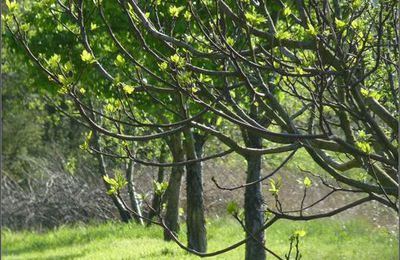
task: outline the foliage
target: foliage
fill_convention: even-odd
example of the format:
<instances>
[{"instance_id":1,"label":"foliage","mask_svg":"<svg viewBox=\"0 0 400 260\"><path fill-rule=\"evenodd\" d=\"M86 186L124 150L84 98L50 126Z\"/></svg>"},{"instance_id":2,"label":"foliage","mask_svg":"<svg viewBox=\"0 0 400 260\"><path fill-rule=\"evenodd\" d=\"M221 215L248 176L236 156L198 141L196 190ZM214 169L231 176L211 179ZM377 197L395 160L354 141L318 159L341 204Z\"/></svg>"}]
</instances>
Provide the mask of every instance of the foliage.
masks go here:
<instances>
[{"instance_id":1,"label":"foliage","mask_svg":"<svg viewBox=\"0 0 400 260\"><path fill-rule=\"evenodd\" d=\"M123 176L122 172L118 171L116 171L115 176L114 178L109 177L108 175L105 175L104 174L103 179L106 183L110 185L110 189L106 193L110 195L114 194L119 193L121 189L123 189L128 183L124 176Z\"/></svg>"}]
</instances>

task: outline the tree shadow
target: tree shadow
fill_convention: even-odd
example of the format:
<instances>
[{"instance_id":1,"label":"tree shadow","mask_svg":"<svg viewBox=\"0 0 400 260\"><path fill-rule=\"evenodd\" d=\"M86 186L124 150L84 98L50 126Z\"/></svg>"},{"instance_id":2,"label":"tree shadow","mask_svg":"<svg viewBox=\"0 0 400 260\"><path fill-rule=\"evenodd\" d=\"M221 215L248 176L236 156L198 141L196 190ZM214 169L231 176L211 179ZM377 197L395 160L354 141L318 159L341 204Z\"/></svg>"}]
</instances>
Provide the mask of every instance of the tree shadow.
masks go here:
<instances>
[{"instance_id":1,"label":"tree shadow","mask_svg":"<svg viewBox=\"0 0 400 260\"><path fill-rule=\"evenodd\" d=\"M28 260L65 260L76 259L76 258L84 256L84 254L82 253L72 253L68 254L64 253L60 253L60 254L52 256L46 257L27 257L23 259ZM5 256L7 255L3 255L1 256Z\"/></svg>"}]
</instances>

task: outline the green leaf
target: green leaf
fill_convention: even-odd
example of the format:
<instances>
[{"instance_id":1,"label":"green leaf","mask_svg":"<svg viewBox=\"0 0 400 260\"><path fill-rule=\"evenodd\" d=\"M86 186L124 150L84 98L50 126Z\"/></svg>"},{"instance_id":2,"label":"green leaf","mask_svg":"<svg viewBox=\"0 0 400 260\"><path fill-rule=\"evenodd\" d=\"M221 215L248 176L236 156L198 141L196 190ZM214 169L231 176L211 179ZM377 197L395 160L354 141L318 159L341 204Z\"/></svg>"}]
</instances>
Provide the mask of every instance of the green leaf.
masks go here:
<instances>
[{"instance_id":1,"label":"green leaf","mask_svg":"<svg viewBox=\"0 0 400 260\"><path fill-rule=\"evenodd\" d=\"M300 237L304 237L306 235L306 231L304 230L295 230L294 233L294 235Z\"/></svg>"},{"instance_id":2,"label":"green leaf","mask_svg":"<svg viewBox=\"0 0 400 260\"><path fill-rule=\"evenodd\" d=\"M368 136L364 130L359 130L358 133L358 137L361 139L365 140Z\"/></svg>"},{"instance_id":3,"label":"green leaf","mask_svg":"<svg viewBox=\"0 0 400 260\"><path fill-rule=\"evenodd\" d=\"M166 182L160 182L162 183L155 181L153 181L154 191L156 195L161 196L163 194L164 194L168 187L168 182L164 181Z\"/></svg>"},{"instance_id":4,"label":"green leaf","mask_svg":"<svg viewBox=\"0 0 400 260\"><path fill-rule=\"evenodd\" d=\"M182 10L186 7L183 6L177 7L174 5L173 5L169 7L169 14L173 17L177 18Z\"/></svg>"},{"instance_id":5,"label":"green leaf","mask_svg":"<svg viewBox=\"0 0 400 260\"><path fill-rule=\"evenodd\" d=\"M122 67L125 63L125 61L124 57L119 54L118 54L114 62L114 64L118 67Z\"/></svg>"},{"instance_id":6,"label":"green leaf","mask_svg":"<svg viewBox=\"0 0 400 260\"><path fill-rule=\"evenodd\" d=\"M368 154L370 154L372 151L372 149L369 143L364 141L357 141L356 144L357 147L364 152Z\"/></svg>"},{"instance_id":7,"label":"green leaf","mask_svg":"<svg viewBox=\"0 0 400 260\"><path fill-rule=\"evenodd\" d=\"M63 70L64 68L65 72L71 72L72 70L72 63L69 61L63 65Z\"/></svg>"},{"instance_id":8,"label":"green leaf","mask_svg":"<svg viewBox=\"0 0 400 260\"><path fill-rule=\"evenodd\" d=\"M112 195L116 193L118 191L114 188L110 188L106 193L109 195Z\"/></svg>"},{"instance_id":9,"label":"green leaf","mask_svg":"<svg viewBox=\"0 0 400 260\"><path fill-rule=\"evenodd\" d=\"M158 67L159 67L161 71L165 71L168 67L168 66L167 62L163 62L159 64L158 63Z\"/></svg>"},{"instance_id":10,"label":"green leaf","mask_svg":"<svg viewBox=\"0 0 400 260\"><path fill-rule=\"evenodd\" d=\"M239 209L239 205L236 203L238 202L232 201L228 203L227 207L227 211L228 213L233 215L234 214L238 213Z\"/></svg>"},{"instance_id":11,"label":"green leaf","mask_svg":"<svg viewBox=\"0 0 400 260\"><path fill-rule=\"evenodd\" d=\"M363 96L372 98L378 101L378 100L382 98L383 95L377 91L368 90L363 88L362 87L360 91Z\"/></svg>"},{"instance_id":12,"label":"green leaf","mask_svg":"<svg viewBox=\"0 0 400 260\"><path fill-rule=\"evenodd\" d=\"M284 7L283 14L285 17L286 17L290 15L291 15L292 11L290 8L291 7L286 7L285 9Z\"/></svg>"},{"instance_id":13,"label":"green leaf","mask_svg":"<svg viewBox=\"0 0 400 260\"><path fill-rule=\"evenodd\" d=\"M307 33L312 36L316 36L317 35L317 31L313 25L309 24L308 25L308 29L306 29L306 33Z\"/></svg>"},{"instance_id":14,"label":"green leaf","mask_svg":"<svg viewBox=\"0 0 400 260\"><path fill-rule=\"evenodd\" d=\"M175 66L179 68L183 68L184 67L186 62L185 62L184 58L181 57L177 54L175 54L170 57L171 62L175 64Z\"/></svg>"},{"instance_id":15,"label":"green leaf","mask_svg":"<svg viewBox=\"0 0 400 260\"><path fill-rule=\"evenodd\" d=\"M364 0L353 0L351 7L354 9L357 9L362 5L363 1Z\"/></svg>"},{"instance_id":16,"label":"green leaf","mask_svg":"<svg viewBox=\"0 0 400 260\"><path fill-rule=\"evenodd\" d=\"M120 190L121 189L128 184L128 183L125 177L122 172L118 171L116 171L115 176L115 180L117 184L116 186L117 190Z\"/></svg>"},{"instance_id":17,"label":"green leaf","mask_svg":"<svg viewBox=\"0 0 400 260\"><path fill-rule=\"evenodd\" d=\"M90 26L90 30L93 31L97 29L98 27L98 25L94 23L91 23Z\"/></svg>"},{"instance_id":18,"label":"green leaf","mask_svg":"<svg viewBox=\"0 0 400 260\"><path fill-rule=\"evenodd\" d=\"M85 50L83 50L80 56L81 56L81 60L86 63L94 63L96 61L92 54Z\"/></svg>"},{"instance_id":19,"label":"green leaf","mask_svg":"<svg viewBox=\"0 0 400 260\"><path fill-rule=\"evenodd\" d=\"M235 43L234 39L230 37L227 37L226 40L227 44L231 46L233 46Z\"/></svg>"},{"instance_id":20,"label":"green leaf","mask_svg":"<svg viewBox=\"0 0 400 260\"><path fill-rule=\"evenodd\" d=\"M191 15L190 11L186 10L184 14L184 17L187 22L189 22L191 20L192 14Z\"/></svg>"},{"instance_id":21,"label":"green leaf","mask_svg":"<svg viewBox=\"0 0 400 260\"><path fill-rule=\"evenodd\" d=\"M181 73L177 76L178 82L183 85L187 86L193 83L194 83L194 81L192 77L192 73L190 72L186 72L186 71L182 73Z\"/></svg>"},{"instance_id":22,"label":"green leaf","mask_svg":"<svg viewBox=\"0 0 400 260\"><path fill-rule=\"evenodd\" d=\"M127 94L132 94L134 91L134 87L129 85L124 84L123 87L123 91Z\"/></svg>"},{"instance_id":23,"label":"green leaf","mask_svg":"<svg viewBox=\"0 0 400 260\"><path fill-rule=\"evenodd\" d=\"M306 188L309 188L312 184L311 178L310 180L307 176L306 176L303 181L304 184Z\"/></svg>"},{"instance_id":24,"label":"green leaf","mask_svg":"<svg viewBox=\"0 0 400 260\"><path fill-rule=\"evenodd\" d=\"M28 31L30 27L30 23L25 23L21 25L20 28L22 31L27 32Z\"/></svg>"},{"instance_id":25,"label":"green leaf","mask_svg":"<svg viewBox=\"0 0 400 260\"><path fill-rule=\"evenodd\" d=\"M223 122L222 117L218 117L216 121L215 125L219 127L220 126L222 125L222 120Z\"/></svg>"},{"instance_id":26,"label":"green leaf","mask_svg":"<svg viewBox=\"0 0 400 260\"><path fill-rule=\"evenodd\" d=\"M250 24L254 25L258 25L262 23L266 22L266 18L258 14L254 11L252 12L246 12L245 15L246 19L250 22Z\"/></svg>"},{"instance_id":27,"label":"green leaf","mask_svg":"<svg viewBox=\"0 0 400 260\"><path fill-rule=\"evenodd\" d=\"M279 179L276 181L273 179L271 179L270 182L270 186L269 190L272 194L273 195L277 195L280 189L281 185L281 179Z\"/></svg>"},{"instance_id":28,"label":"green leaf","mask_svg":"<svg viewBox=\"0 0 400 260\"><path fill-rule=\"evenodd\" d=\"M112 178L111 179L108 175L104 175L103 178L104 181L108 184L112 186L117 186L117 182Z\"/></svg>"},{"instance_id":29,"label":"green leaf","mask_svg":"<svg viewBox=\"0 0 400 260\"><path fill-rule=\"evenodd\" d=\"M337 28L339 29L343 29L346 25L347 24L343 21L337 18L335 18L335 23Z\"/></svg>"},{"instance_id":30,"label":"green leaf","mask_svg":"<svg viewBox=\"0 0 400 260\"><path fill-rule=\"evenodd\" d=\"M206 75L202 74L200 74L199 81L204 83L208 83L212 82L212 78Z\"/></svg>"},{"instance_id":31,"label":"green leaf","mask_svg":"<svg viewBox=\"0 0 400 260\"><path fill-rule=\"evenodd\" d=\"M58 66L61 60L61 56L57 54L53 54L48 61L49 66L54 70L57 69Z\"/></svg>"},{"instance_id":32,"label":"green leaf","mask_svg":"<svg viewBox=\"0 0 400 260\"><path fill-rule=\"evenodd\" d=\"M128 182L120 171L116 171L115 176L115 178L111 178L107 175L105 175L103 176L103 180L108 184L110 185L110 189L107 192L108 195L111 195L116 193L120 191L123 187L127 185Z\"/></svg>"},{"instance_id":33,"label":"green leaf","mask_svg":"<svg viewBox=\"0 0 400 260\"><path fill-rule=\"evenodd\" d=\"M275 37L279 40L283 40L290 39L292 36L290 32L288 31L278 31L280 32L276 32Z\"/></svg>"},{"instance_id":34,"label":"green leaf","mask_svg":"<svg viewBox=\"0 0 400 260\"><path fill-rule=\"evenodd\" d=\"M18 3L15 1L10 2L9 0L6 0L6 5L10 13L11 11L11 13L14 12L18 7Z\"/></svg>"},{"instance_id":35,"label":"green leaf","mask_svg":"<svg viewBox=\"0 0 400 260\"><path fill-rule=\"evenodd\" d=\"M59 74L57 75L58 79L63 86L68 86L72 81L72 79L61 74Z\"/></svg>"}]
</instances>

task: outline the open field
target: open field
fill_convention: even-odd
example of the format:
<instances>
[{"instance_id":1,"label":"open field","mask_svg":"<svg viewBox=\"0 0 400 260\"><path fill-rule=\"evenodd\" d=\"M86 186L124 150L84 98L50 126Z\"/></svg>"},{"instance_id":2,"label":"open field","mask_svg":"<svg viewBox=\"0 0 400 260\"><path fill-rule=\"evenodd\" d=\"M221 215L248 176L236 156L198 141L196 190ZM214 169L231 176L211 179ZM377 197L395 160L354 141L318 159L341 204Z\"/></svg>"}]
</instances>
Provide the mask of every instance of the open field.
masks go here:
<instances>
[{"instance_id":1,"label":"open field","mask_svg":"<svg viewBox=\"0 0 400 260\"><path fill-rule=\"evenodd\" d=\"M145 228L134 224L107 223L101 224L64 226L49 232L42 233L28 232L12 232L6 229L2 231L2 258L7 260L16 259L153 259L198 259L198 257L185 253L173 242L169 243L162 240L162 230L158 227ZM320 220L312 222L301 222L293 223L282 221L275 223L267 232L267 244L269 248L282 256L287 252L289 245L289 237L296 230L306 230L306 235L300 239L300 251L304 259L374 259L397 260L399 255L396 232L374 226L362 219L356 220ZM211 221L208 225L209 251L220 249L242 239L244 235L237 223L230 219L221 218ZM243 259L244 247L240 247L228 253L210 259ZM185 235L182 231L180 238L184 239Z\"/></svg>"}]
</instances>

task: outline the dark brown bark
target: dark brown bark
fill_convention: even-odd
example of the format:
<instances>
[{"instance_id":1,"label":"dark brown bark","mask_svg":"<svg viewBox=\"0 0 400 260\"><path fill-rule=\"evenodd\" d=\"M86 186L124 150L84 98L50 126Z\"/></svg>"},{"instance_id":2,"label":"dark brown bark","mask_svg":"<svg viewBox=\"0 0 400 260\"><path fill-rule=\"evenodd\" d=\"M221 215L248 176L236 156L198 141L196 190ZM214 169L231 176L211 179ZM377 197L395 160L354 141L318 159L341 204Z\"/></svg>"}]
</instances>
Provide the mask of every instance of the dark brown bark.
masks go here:
<instances>
[{"instance_id":1,"label":"dark brown bark","mask_svg":"<svg viewBox=\"0 0 400 260\"><path fill-rule=\"evenodd\" d=\"M202 163L199 162L186 165L187 173L186 181L187 195L187 231L188 247L199 252L207 252L207 234L205 224L203 192L202 167ZM193 135L189 129L185 134L185 144L187 159L189 160L203 157L202 156L205 137L200 135Z\"/></svg>"},{"instance_id":2,"label":"dark brown bark","mask_svg":"<svg viewBox=\"0 0 400 260\"><path fill-rule=\"evenodd\" d=\"M253 236L254 239L252 239L246 242L245 255L245 260L262 260L266 259L266 253L263 246L265 242L264 232L255 233L262 227L264 221L263 202L261 188L261 183L245 187L245 199L244 203L246 236ZM262 157L259 155L246 156L247 166L247 177L246 182L248 183L256 181L261 178L261 161ZM262 139L251 134L250 132L246 131L245 142L246 140L246 146L253 148L262 148Z\"/></svg>"},{"instance_id":3,"label":"dark brown bark","mask_svg":"<svg viewBox=\"0 0 400 260\"><path fill-rule=\"evenodd\" d=\"M169 230L171 230L174 234L178 234L180 229L179 222L179 208L180 190L182 177L184 173L184 166L173 166L171 172L166 193L167 199L167 207L165 217L165 223ZM168 145L171 151L173 158L173 162L177 162L184 161L184 152L182 144L182 139L181 134L177 135L173 135L168 141ZM170 241L172 238L170 234L167 230L164 230L164 240Z\"/></svg>"}]
</instances>

